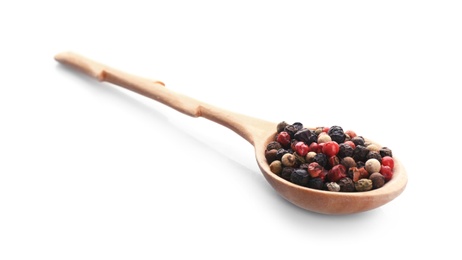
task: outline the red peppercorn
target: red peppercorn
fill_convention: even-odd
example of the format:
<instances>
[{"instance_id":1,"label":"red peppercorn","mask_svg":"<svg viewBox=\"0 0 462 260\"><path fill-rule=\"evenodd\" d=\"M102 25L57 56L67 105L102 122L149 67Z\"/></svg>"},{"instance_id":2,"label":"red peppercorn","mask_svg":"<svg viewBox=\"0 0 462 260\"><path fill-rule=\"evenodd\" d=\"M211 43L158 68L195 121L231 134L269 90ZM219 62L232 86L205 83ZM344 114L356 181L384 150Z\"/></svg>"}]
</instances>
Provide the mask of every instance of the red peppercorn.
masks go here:
<instances>
[{"instance_id":1,"label":"red peppercorn","mask_svg":"<svg viewBox=\"0 0 462 260\"><path fill-rule=\"evenodd\" d=\"M291 138L290 134L284 131L280 132L277 136L277 141L282 145L286 147L290 144L291 140Z\"/></svg>"},{"instance_id":2,"label":"red peppercorn","mask_svg":"<svg viewBox=\"0 0 462 260\"><path fill-rule=\"evenodd\" d=\"M332 156L328 158L328 162L329 166L333 167L334 166L339 164L340 163L340 159L336 156Z\"/></svg>"},{"instance_id":3,"label":"red peppercorn","mask_svg":"<svg viewBox=\"0 0 462 260\"><path fill-rule=\"evenodd\" d=\"M388 156L384 156L383 158L382 156L382 165L387 166L388 166L392 169L394 169L394 161L392 157Z\"/></svg>"},{"instance_id":4,"label":"red peppercorn","mask_svg":"<svg viewBox=\"0 0 462 260\"><path fill-rule=\"evenodd\" d=\"M350 141L346 141L343 143L348 144L352 149L353 147L353 151L356 147L357 146L353 143L355 142Z\"/></svg>"},{"instance_id":5,"label":"red peppercorn","mask_svg":"<svg viewBox=\"0 0 462 260\"><path fill-rule=\"evenodd\" d=\"M345 135L346 134L351 138L353 138L357 136L357 135L354 131L350 130L346 130L348 131L345 131Z\"/></svg>"},{"instance_id":6,"label":"red peppercorn","mask_svg":"<svg viewBox=\"0 0 462 260\"><path fill-rule=\"evenodd\" d=\"M320 176L323 170L323 167L316 162L313 162L308 165L308 172L312 178L315 178Z\"/></svg>"},{"instance_id":7,"label":"red peppercorn","mask_svg":"<svg viewBox=\"0 0 462 260\"><path fill-rule=\"evenodd\" d=\"M303 156L305 156L310 150L309 151L309 146L305 144L306 143L300 141L295 144L294 149L298 155Z\"/></svg>"},{"instance_id":8,"label":"red peppercorn","mask_svg":"<svg viewBox=\"0 0 462 260\"><path fill-rule=\"evenodd\" d=\"M381 174L385 177L385 181L387 182L390 181L393 175L392 168L391 170L390 166L386 166L382 165L380 171Z\"/></svg>"},{"instance_id":9,"label":"red peppercorn","mask_svg":"<svg viewBox=\"0 0 462 260\"><path fill-rule=\"evenodd\" d=\"M328 180L332 182L336 182L345 177L347 177L346 173L346 169L343 165L339 164L333 167L328 171L327 176L326 176Z\"/></svg>"},{"instance_id":10,"label":"red peppercorn","mask_svg":"<svg viewBox=\"0 0 462 260\"><path fill-rule=\"evenodd\" d=\"M320 152L320 148L321 148L317 142L312 142L309 146L310 151L312 151L316 153L319 153Z\"/></svg>"},{"instance_id":11,"label":"red peppercorn","mask_svg":"<svg viewBox=\"0 0 462 260\"><path fill-rule=\"evenodd\" d=\"M329 157L337 155L337 154L339 151L339 146L337 142L333 141L328 141L323 145L322 152L328 156Z\"/></svg>"}]
</instances>

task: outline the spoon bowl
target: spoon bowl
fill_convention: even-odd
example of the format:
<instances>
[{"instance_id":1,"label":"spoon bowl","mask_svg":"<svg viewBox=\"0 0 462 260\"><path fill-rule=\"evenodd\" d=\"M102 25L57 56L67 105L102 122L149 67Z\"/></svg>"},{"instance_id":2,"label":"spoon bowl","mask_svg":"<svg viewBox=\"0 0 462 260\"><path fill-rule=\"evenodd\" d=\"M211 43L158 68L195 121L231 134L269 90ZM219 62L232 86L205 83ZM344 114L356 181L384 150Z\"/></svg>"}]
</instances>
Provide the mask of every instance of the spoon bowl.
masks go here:
<instances>
[{"instance_id":1,"label":"spoon bowl","mask_svg":"<svg viewBox=\"0 0 462 260\"><path fill-rule=\"evenodd\" d=\"M268 144L273 141L276 134L277 123L270 122L249 116L229 111L197 100L170 90L160 81L146 79L123 72L94 61L75 53L65 52L56 55L55 60L78 70L101 81L105 81L125 88L160 102L180 112L193 117L203 117L231 129L253 145L257 163L263 175L278 194L288 201L301 208L318 213L334 215L351 214L367 211L381 206L391 201L401 194L407 185L407 173L398 158L393 158L395 163L392 179L380 188L364 192L335 192L313 189L300 186L285 180L270 171L269 165L265 157L265 151ZM379 144L370 140L366 140L372 143Z\"/></svg>"}]
</instances>

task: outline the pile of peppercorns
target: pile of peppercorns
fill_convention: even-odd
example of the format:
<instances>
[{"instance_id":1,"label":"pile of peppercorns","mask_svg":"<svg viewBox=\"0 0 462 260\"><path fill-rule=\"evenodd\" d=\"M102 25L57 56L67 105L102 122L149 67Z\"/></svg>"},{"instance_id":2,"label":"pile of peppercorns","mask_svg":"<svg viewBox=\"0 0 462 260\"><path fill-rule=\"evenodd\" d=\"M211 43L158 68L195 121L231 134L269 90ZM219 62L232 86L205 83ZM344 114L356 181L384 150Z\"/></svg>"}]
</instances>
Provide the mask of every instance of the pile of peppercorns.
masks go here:
<instances>
[{"instance_id":1,"label":"pile of peppercorns","mask_svg":"<svg viewBox=\"0 0 462 260\"><path fill-rule=\"evenodd\" d=\"M304 128L302 123L298 122L291 124L282 122L277 125L277 133L274 140L267 145L265 156L271 171L282 178L291 182L305 187L322 190L344 192L367 191L381 187L393 177L394 162L391 150L366 141L363 137L350 130L344 131L341 126L319 127L312 129Z\"/></svg>"}]
</instances>

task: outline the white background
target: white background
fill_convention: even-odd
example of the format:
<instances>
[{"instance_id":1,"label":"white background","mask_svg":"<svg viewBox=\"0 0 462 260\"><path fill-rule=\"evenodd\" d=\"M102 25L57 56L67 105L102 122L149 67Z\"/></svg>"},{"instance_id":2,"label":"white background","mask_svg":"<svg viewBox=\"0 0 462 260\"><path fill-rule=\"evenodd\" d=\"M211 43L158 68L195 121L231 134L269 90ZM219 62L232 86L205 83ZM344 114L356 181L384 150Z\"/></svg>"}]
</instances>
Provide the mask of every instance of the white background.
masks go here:
<instances>
[{"instance_id":1,"label":"white background","mask_svg":"<svg viewBox=\"0 0 462 260\"><path fill-rule=\"evenodd\" d=\"M462 6L459 1L147 1L71 1L10 1L0 7L0 259L266 259L394 259L402 255L414 259L423 257L453 259L460 253L461 213L461 168L460 88L462 84ZM407 169L409 181L405 191L393 201L377 209L358 214L342 216L321 215L300 209L282 199L268 184L257 167L252 146L230 130L203 119L190 118L158 103L110 84L98 82L58 64L52 57L61 51L73 51L132 74L164 81L172 90L227 109L271 121L303 122L307 126L339 125L390 147Z\"/></svg>"}]
</instances>

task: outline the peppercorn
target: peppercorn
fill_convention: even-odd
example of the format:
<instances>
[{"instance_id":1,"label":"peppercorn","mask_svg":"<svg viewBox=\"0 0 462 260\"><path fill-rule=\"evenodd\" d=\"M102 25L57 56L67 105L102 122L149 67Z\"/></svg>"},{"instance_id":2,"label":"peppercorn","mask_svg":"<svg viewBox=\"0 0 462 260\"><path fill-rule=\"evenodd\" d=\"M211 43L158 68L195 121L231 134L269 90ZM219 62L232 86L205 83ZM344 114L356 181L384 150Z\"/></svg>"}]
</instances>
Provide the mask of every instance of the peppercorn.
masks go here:
<instances>
[{"instance_id":1,"label":"peppercorn","mask_svg":"<svg viewBox=\"0 0 462 260\"><path fill-rule=\"evenodd\" d=\"M304 157L309 151L309 146L302 141L296 141L295 145L294 146L293 150L295 150L297 154Z\"/></svg>"},{"instance_id":2,"label":"peppercorn","mask_svg":"<svg viewBox=\"0 0 462 260\"><path fill-rule=\"evenodd\" d=\"M380 152L381 156L383 157L388 156L393 157L392 154L392 150L386 147L382 147L379 152Z\"/></svg>"},{"instance_id":3,"label":"peppercorn","mask_svg":"<svg viewBox=\"0 0 462 260\"><path fill-rule=\"evenodd\" d=\"M365 146L361 145L356 145L356 148L354 149L352 157L357 161L366 161L366 158L369 152Z\"/></svg>"},{"instance_id":4,"label":"peppercorn","mask_svg":"<svg viewBox=\"0 0 462 260\"><path fill-rule=\"evenodd\" d=\"M294 127L296 131L296 132L302 129L303 129L303 124L299 122L296 122L292 124Z\"/></svg>"},{"instance_id":5,"label":"peppercorn","mask_svg":"<svg viewBox=\"0 0 462 260\"><path fill-rule=\"evenodd\" d=\"M366 178L368 178L370 175L368 171L366 170L364 166L360 167L358 167L360 174L360 175L359 179Z\"/></svg>"},{"instance_id":6,"label":"peppercorn","mask_svg":"<svg viewBox=\"0 0 462 260\"><path fill-rule=\"evenodd\" d=\"M265 157L268 163L270 163L277 159L277 151L276 149L273 149L265 151Z\"/></svg>"},{"instance_id":7,"label":"peppercorn","mask_svg":"<svg viewBox=\"0 0 462 260\"><path fill-rule=\"evenodd\" d=\"M323 167L326 167L327 165L327 163L328 159L326 155L322 153L317 153L314 157L314 162L316 162Z\"/></svg>"},{"instance_id":8,"label":"peppercorn","mask_svg":"<svg viewBox=\"0 0 462 260\"><path fill-rule=\"evenodd\" d=\"M290 176L291 178L292 173L295 169L296 168L290 167L283 167L281 174L281 177L286 180L290 181Z\"/></svg>"},{"instance_id":9,"label":"peppercorn","mask_svg":"<svg viewBox=\"0 0 462 260\"><path fill-rule=\"evenodd\" d=\"M324 127L317 127L314 131L317 136L321 133L323 132Z\"/></svg>"},{"instance_id":10,"label":"peppercorn","mask_svg":"<svg viewBox=\"0 0 462 260\"><path fill-rule=\"evenodd\" d=\"M351 138L349 139L356 137L357 135L354 131L350 130L346 130L345 133L347 135Z\"/></svg>"},{"instance_id":11,"label":"peppercorn","mask_svg":"<svg viewBox=\"0 0 462 260\"><path fill-rule=\"evenodd\" d=\"M287 125L284 129L284 131L290 134L290 135L292 139L297 131L298 131L294 125Z\"/></svg>"},{"instance_id":12,"label":"peppercorn","mask_svg":"<svg viewBox=\"0 0 462 260\"><path fill-rule=\"evenodd\" d=\"M336 156L335 155L328 158L328 164L331 168L336 165L340 164L340 159Z\"/></svg>"},{"instance_id":13,"label":"peppercorn","mask_svg":"<svg viewBox=\"0 0 462 260\"><path fill-rule=\"evenodd\" d=\"M355 186L353 180L347 177L344 177L338 181L338 183L340 187L340 191L343 192L351 192L355 191Z\"/></svg>"},{"instance_id":14,"label":"peppercorn","mask_svg":"<svg viewBox=\"0 0 462 260\"><path fill-rule=\"evenodd\" d=\"M356 182L355 183L355 187L356 191L368 191L372 189L373 185L373 184L372 180L368 179L361 179Z\"/></svg>"},{"instance_id":15,"label":"peppercorn","mask_svg":"<svg viewBox=\"0 0 462 260\"><path fill-rule=\"evenodd\" d=\"M312 178L314 178L319 177L322 171L323 171L323 167L316 162L313 162L308 165L308 172Z\"/></svg>"},{"instance_id":16,"label":"peppercorn","mask_svg":"<svg viewBox=\"0 0 462 260\"><path fill-rule=\"evenodd\" d=\"M316 152L310 151L310 153L309 151L305 157L305 161L308 163L314 162L314 157L316 156Z\"/></svg>"},{"instance_id":17,"label":"peppercorn","mask_svg":"<svg viewBox=\"0 0 462 260\"><path fill-rule=\"evenodd\" d=\"M342 128L343 127L337 126L334 126L330 127L327 133L331 138L333 142L334 141L338 143L343 143L345 140L345 134Z\"/></svg>"},{"instance_id":18,"label":"peppercorn","mask_svg":"<svg viewBox=\"0 0 462 260\"><path fill-rule=\"evenodd\" d=\"M280 175L282 171L282 166L281 161L277 160L273 161L269 166L271 171L272 172L277 175Z\"/></svg>"},{"instance_id":19,"label":"peppercorn","mask_svg":"<svg viewBox=\"0 0 462 260\"><path fill-rule=\"evenodd\" d=\"M345 167L347 170L352 167L356 167L356 163L354 159L351 157L343 157L345 158L341 159L340 163L345 166Z\"/></svg>"},{"instance_id":20,"label":"peppercorn","mask_svg":"<svg viewBox=\"0 0 462 260\"><path fill-rule=\"evenodd\" d=\"M271 141L273 142L270 142L267 146L266 150L270 150L275 149L277 150L283 147L281 145L280 143L276 141Z\"/></svg>"},{"instance_id":21,"label":"peppercorn","mask_svg":"<svg viewBox=\"0 0 462 260\"><path fill-rule=\"evenodd\" d=\"M283 155L287 153L289 153L289 151L285 149L281 148L282 149L278 149L277 154L277 160L282 160Z\"/></svg>"},{"instance_id":22,"label":"peppercorn","mask_svg":"<svg viewBox=\"0 0 462 260\"><path fill-rule=\"evenodd\" d=\"M381 148L381 147L376 144L369 144L365 147L370 151L374 151L379 152Z\"/></svg>"},{"instance_id":23,"label":"peppercorn","mask_svg":"<svg viewBox=\"0 0 462 260\"><path fill-rule=\"evenodd\" d=\"M333 167L328 171L327 176L326 176L328 180L332 182L336 182L343 178L347 176L346 173L346 169L343 165L339 164Z\"/></svg>"},{"instance_id":24,"label":"peppercorn","mask_svg":"<svg viewBox=\"0 0 462 260\"><path fill-rule=\"evenodd\" d=\"M348 177L354 181L352 182L357 182L360 178L361 180L361 174L360 170L356 167L352 167L348 169L347 173L347 177Z\"/></svg>"},{"instance_id":25,"label":"peppercorn","mask_svg":"<svg viewBox=\"0 0 462 260\"><path fill-rule=\"evenodd\" d=\"M371 159L373 158L378 160L381 164L382 162L382 157L378 151L376 151L370 150L370 151L366 157L366 160Z\"/></svg>"},{"instance_id":26,"label":"peppercorn","mask_svg":"<svg viewBox=\"0 0 462 260\"><path fill-rule=\"evenodd\" d=\"M309 180L307 186L310 188L315 189L322 190L324 185L324 181L320 178L313 178Z\"/></svg>"},{"instance_id":27,"label":"peppercorn","mask_svg":"<svg viewBox=\"0 0 462 260\"><path fill-rule=\"evenodd\" d=\"M326 133L323 132L319 134L318 137L317 142L318 144L322 143L326 143L327 142L332 141L331 137Z\"/></svg>"},{"instance_id":28,"label":"peppercorn","mask_svg":"<svg viewBox=\"0 0 462 260\"><path fill-rule=\"evenodd\" d=\"M328 191L339 192L340 190L340 185L335 182L330 182L326 184L326 188Z\"/></svg>"},{"instance_id":29,"label":"peppercorn","mask_svg":"<svg viewBox=\"0 0 462 260\"><path fill-rule=\"evenodd\" d=\"M297 166L298 165L304 164L306 163L305 156L300 156L302 155L297 154L297 152L294 152L293 154L295 157Z\"/></svg>"},{"instance_id":30,"label":"peppercorn","mask_svg":"<svg viewBox=\"0 0 462 260\"><path fill-rule=\"evenodd\" d=\"M292 173L290 179L290 181L294 183L302 186L306 186L307 185L309 180L309 176L308 172L304 169L295 169Z\"/></svg>"},{"instance_id":31,"label":"peppercorn","mask_svg":"<svg viewBox=\"0 0 462 260\"><path fill-rule=\"evenodd\" d=\"M381 161L382 165L387 166L389 166L392 170L394 167L394 159L392 157L388 156L384 156Z\"/></svg>"},{"instance_id":32,"label":"peppercorn","mask_svg":"<svg viewBox=\"0 0 462 260\"><path fill-rule=\"evenodd\" d=\"M385 183L385 177L381 174L377 172L370 174L369 178L372 182L373 186L373 189L376 189L382 187Z\"/></svg>"},{"instance_id":33,"label":"peppercorn","mask_svg":"<svg viewBox=\"0 0 462 260\"><path fill-rule=\"evenodd\" d=\"M339 146L339 150L337 155L341 158L346 157L351 157L353 154L354 149L348 144L346 143L340 143Z\"/></svg>"},{"instance_id":34,"label":"peppercorn","mask_svg":"<svg viewBox=\"0 0 462 260\"><path fill-rule=\"evenodd\" d=\"M296 158L293 154L287 153L283 155L281 161L284 167L285 166L290 167L294 167L296 163Z\"/></svg>"},{"instance_id":35,"label":"peppercorn","mask_svg":"<svg viewBox=\"0 0 462 260\"><path fill-rule=\"evenodd\" d=\"M312 130L305 128L303 128L295 133L294 137L295 139L303 142L309 145L317 140L317 136L314 134Z\"/></svg>"},{"instance_id":36,"label":"peppercorn","mask_svg":"<svg viewBox=\"0 0 462 260\"><path fill-rule=\"evenodd\" d=\"M372 159L367 160L365 164L365 168L369 174L371 174L375 172L379 172L381 168L381 163L376 159L372 158Z\"/></svg>"},{"instance_id":37,"label":"peppercorn","mask_svg":"<svg viewBox=\"0 0 462 260\"><path fill-rule=\"evenodd\" d=\"M365 141L363 137L361 136L356 136L350 140L357 146L360 145L364 146L365 145Z\"/></svg>"},{"instance_id":38,"label":"peppercorn","mask_svg":"<svg viewBox=\"0 0 462 260\"><path fill-rule=\"evenodd\" d=\"M281 145L282 146L286 148L290 146L291 142L291 138L290 134L286 131L281 131L277 136L277 143L278 141Z\"/></svg>"},{"instance_id":39,"label":"peppercorn","mask_svg":"<svg viewBox=\"0 0 462 260\"><path fill-rule=\"evenodd\" d=\"M287 125L289 125L287 122L283 121L279 123L278 122L277 129L277 133L278 133L282 132Z\"/></svg>"}]
</instances>

